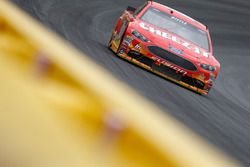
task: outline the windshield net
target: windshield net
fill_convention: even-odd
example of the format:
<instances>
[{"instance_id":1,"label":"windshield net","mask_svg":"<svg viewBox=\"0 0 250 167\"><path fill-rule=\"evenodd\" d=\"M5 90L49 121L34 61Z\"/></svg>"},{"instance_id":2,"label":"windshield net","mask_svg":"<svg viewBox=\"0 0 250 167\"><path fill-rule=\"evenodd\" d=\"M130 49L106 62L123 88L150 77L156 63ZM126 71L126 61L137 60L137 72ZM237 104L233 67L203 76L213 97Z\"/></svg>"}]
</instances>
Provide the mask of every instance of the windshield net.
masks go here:
<instances>
[{"instance_id":1,"label":"windshield net","mask_svg":"<svg viewBox=\"0 0 250 167\"><path fill-rule=\"evenodd\" d=\"M141 18L141 20L153 25L171 32L195 44L200 47L205 48L203 49L209 50L208 37L206 32L193 26L182 20L171 15L154 8L151 7L145 12Z\"/></svg>"}]
</instances>

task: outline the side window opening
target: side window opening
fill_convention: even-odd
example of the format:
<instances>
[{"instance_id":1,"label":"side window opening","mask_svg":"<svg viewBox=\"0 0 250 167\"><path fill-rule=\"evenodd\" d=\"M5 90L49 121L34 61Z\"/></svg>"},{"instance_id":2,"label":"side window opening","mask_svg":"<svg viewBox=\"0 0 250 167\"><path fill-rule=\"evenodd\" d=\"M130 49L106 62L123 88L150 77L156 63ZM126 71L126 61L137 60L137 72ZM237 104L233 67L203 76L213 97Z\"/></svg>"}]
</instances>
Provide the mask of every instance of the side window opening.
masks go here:
<instances>
[{"instance_id":1,"label":"side window opening","mask_svg":"<svg viewBox=\"0 0 250 167\"><path fill-rule=\"evenodd\" d=\"M135 16L139 14L148 4L148 2L145 3L141 6L137 8L133 15Z\"/></svg>"}]
</instances>

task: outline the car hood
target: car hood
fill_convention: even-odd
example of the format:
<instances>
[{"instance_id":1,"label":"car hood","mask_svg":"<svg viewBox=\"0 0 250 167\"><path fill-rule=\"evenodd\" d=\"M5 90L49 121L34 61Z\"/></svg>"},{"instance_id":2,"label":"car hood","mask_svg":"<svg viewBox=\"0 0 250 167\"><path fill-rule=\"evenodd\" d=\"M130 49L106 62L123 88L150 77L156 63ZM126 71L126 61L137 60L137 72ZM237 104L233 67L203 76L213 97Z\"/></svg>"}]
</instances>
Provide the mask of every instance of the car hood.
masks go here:
<instances>
[{"instance_id":1,"label":"car hood","mask_svg":"<svg viewBox=\"0 0 250 167\"><path fill-rule=\"evenodd\" d=\"M142 20L136 20L133 22L131 22L130 27L132 31L135 30L142 34L144 36L151 41L147 44L150 45L155 45L169 51L173 53L181 56L193 62L199 63L214 64L218 64L218 62L213 56L211 52L209 52L202 48L196 45L191 43L184 39L166 30L164 30L149 24L141 21Z\"/></svg>"}]
</instances>

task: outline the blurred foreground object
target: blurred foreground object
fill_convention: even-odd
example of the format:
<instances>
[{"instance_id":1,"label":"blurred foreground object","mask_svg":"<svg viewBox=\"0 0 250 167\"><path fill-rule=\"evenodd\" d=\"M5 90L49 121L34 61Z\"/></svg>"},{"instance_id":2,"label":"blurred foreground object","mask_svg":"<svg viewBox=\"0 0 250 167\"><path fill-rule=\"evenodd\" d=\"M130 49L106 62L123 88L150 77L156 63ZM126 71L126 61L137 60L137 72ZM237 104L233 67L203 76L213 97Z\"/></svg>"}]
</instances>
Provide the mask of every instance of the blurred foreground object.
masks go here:
<instances>
[{"instance_id":1,"label":"blurred foreground object","mask_svg":"<svg viewBox=\"0 0 250 167\"><path fill-rule=\"evenodd\" d=\"M236 163L223 155L183 126L141 97L135 94L133 90L123 85L112 77L103 69L92 62L84 55L80 53L66 42L44 28L7 1L1 0L0 5L0 167L69 167L73 166L102 167L210 167L237 167Z\"/></svg>"}]
</instances>

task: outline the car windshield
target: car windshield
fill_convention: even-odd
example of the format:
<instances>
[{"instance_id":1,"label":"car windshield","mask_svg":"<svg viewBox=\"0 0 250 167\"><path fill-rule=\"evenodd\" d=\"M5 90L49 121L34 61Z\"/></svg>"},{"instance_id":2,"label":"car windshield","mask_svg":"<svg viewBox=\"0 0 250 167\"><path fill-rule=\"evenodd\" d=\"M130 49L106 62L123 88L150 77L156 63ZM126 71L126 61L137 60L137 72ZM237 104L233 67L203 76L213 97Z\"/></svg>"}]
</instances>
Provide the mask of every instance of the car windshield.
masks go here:
<instances>
[{"instance_id":1,"label":"car windshield","mask_svg":"<svg viewBox=\"0 0 250 167\"><path fill-rule=\"evenodd\" d=\"M193 43L200 47L205 48L203 49L209 50L208 36L206 32L189 24L186 22L167 13L151 7L145 12L141 18L141 20L158 27L169 31Z\"/></svg>"}]
</instances>

